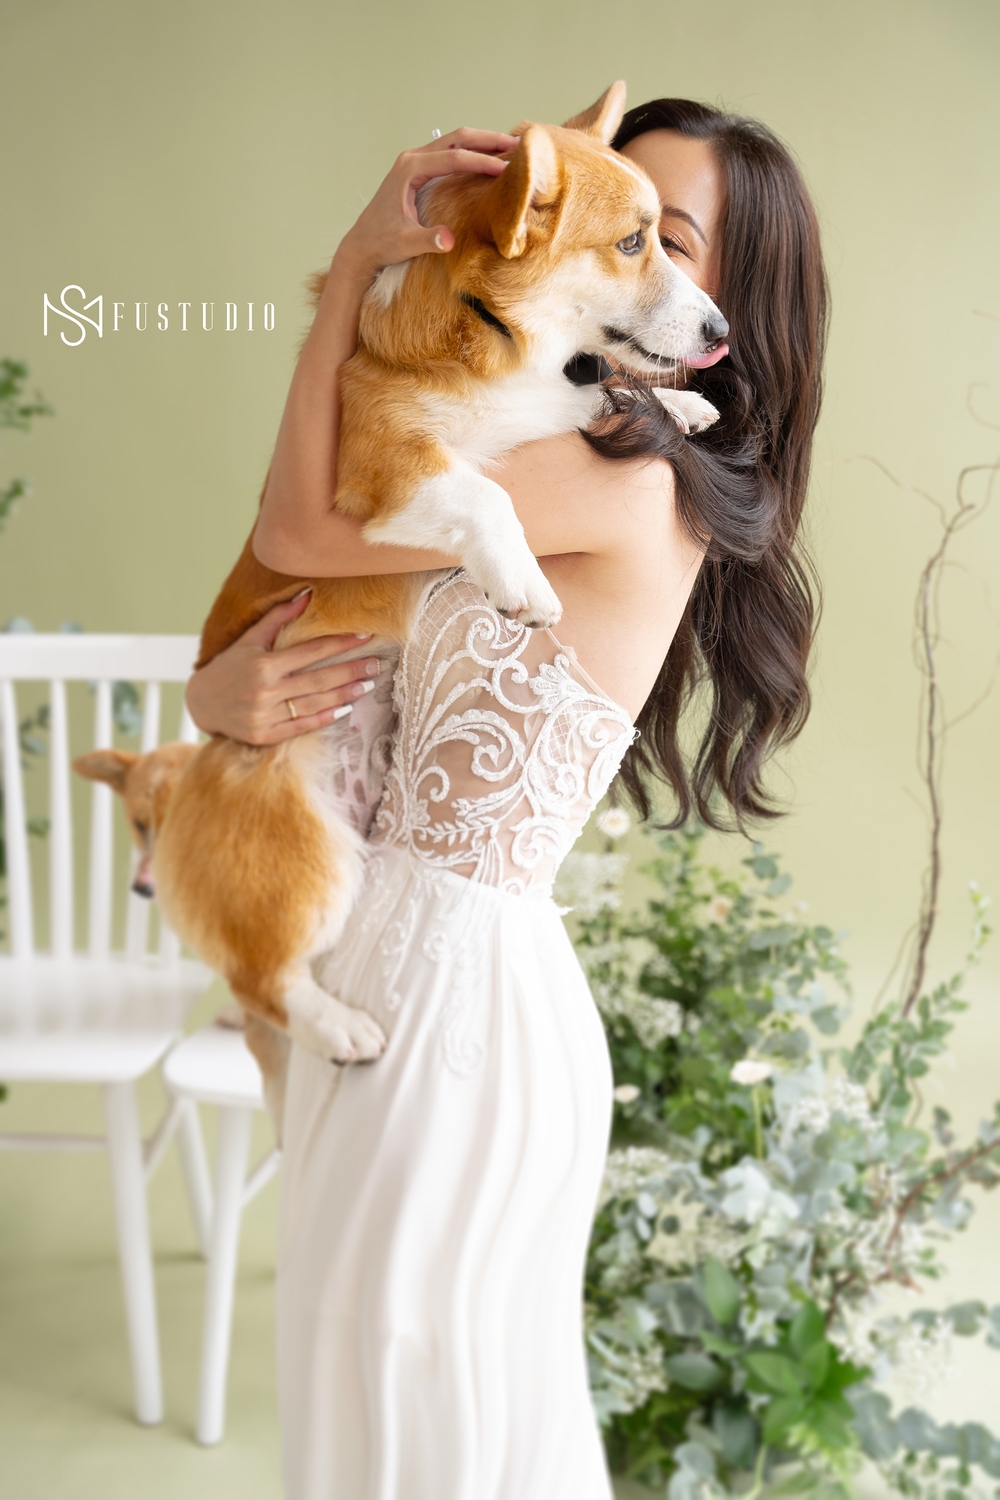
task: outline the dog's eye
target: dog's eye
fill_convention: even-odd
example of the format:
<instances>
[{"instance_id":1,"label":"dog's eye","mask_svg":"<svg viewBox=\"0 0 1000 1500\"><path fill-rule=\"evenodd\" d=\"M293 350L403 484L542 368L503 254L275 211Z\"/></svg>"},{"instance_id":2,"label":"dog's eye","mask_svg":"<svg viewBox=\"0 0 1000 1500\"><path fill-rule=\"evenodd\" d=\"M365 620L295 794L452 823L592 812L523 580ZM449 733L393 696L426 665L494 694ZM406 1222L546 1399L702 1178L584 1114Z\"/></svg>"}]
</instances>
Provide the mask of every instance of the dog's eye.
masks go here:
<instances>
[{"instance_id":1,"label":"dog's eye","mask_svg":"<svg viewBox=\"0 0 1000 1500\"><path fill-rule=\"evenodd\" d=\"M629 255L633 255L639 252L643 246L643 236L641 231L637 231L618 242L616 247L624 254Z\"/></svg>"}]
</instances>

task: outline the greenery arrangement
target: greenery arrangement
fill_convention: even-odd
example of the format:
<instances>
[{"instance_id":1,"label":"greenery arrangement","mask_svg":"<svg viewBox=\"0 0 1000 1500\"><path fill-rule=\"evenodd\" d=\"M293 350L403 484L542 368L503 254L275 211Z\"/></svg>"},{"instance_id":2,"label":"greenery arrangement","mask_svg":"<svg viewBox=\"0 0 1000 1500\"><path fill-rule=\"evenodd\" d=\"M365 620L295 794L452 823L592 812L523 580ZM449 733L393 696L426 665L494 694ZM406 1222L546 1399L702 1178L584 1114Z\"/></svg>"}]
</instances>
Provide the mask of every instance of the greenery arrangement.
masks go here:
<instances>
[{"instance_id":1,"label":"greenery arrangement","mask_svg":"<svg viewBox=\"0 0 1000 1500\"><path fill-rule=\"evenodd\" d=\"M865 1456L877 1465L892 1491L921 1500L959 1500L1000 1491L1000 1439L978 1423L938 1425L917 1403L896 1414L882 1387L893 1373L905 1375L916 1397L941 1379L954 1337L981 1337L1000 1350L1000 1308L973 1301L903 1317L880 1310L879 1291L893 1285L917 1289L942 1271L938 1251L974 1212L968 1189L1000 1184L1000 1103L972 1140L958 1142L945 1109L926 1110L918 1088L966 1007L964 982L988 935L986 899L973 888L972 940L965 969L932 989L924 985L940 880L941 703L935 662L937 589L951 536L977 512L963 497L963 474L954 511L942 515L942 539L920 580L915 637L924 678L922 767L931 813L930 855L918 921L899 998L876 1007L853 1044L838 1036L849 1011L848 981L835 932L807 920L785 900L790 883L774 856L755 843L738 876L723 874L702 859L700 828L663 835L644 871L652 885L644 912L625 914L620 891L627 859L615 846L630 822L616 806L601 817L604 851L571 856L564 865L558 897L577 912L576 944L607 1029L616 1083L612 1149L587 1263L586 1316L592 1388L612 1468L678 1500L802 1493L824 1500L845 1500Z\"/></svg>"},{"instance_id":2,"label":"greenery arrangement","mask_svg":"<svg viewBox=\"0 0 1000 1500\"><path fill-rule=\"evenodd\" d=\"M37 390L32 398L27 393L29 369L25 362L4 358L0 362L0 429L28 432L35 418L54 415L54 409ZM49 705L44 703L21 720L18 727L22 763L26 770L48 754ZM118 731L128 737L140 733L142 719L139 692L132 683L121 681L113 684L113 716ZM16 477L0 488L0 532L16 510L18 501L31 493L31 482L23 477ZM6 879L6 851L3 788L0 781L0 883ZM35 816L28 820L29 835L43 838L48 830L48 818ZM1 627L4 631L32 631L31 621L16 616ZM64 622L59 628L66 631L78 631L82 627L72 622ZM0 891L0 914L7 904L5 895ZM0 1084L0 1100L5 1096ZM0 925L0 939L5 934Z\"/></svg>"},{"instance_id":3,"label":"greenery arrangement","mask_svg":"<svg viewBox=\"0 0 1000 1500\"><path fill-rule=\"evenodd\" d=\"M27 433L36 417L53 414L53 409L37 391L33 398L27 395L28 365L4 357L0 362L0 430L18 430ZM46 753L45 734L48 728L48 709L46 704L33 714L26 717L19 725L20 752L26 764ZM0 487L0 532L16 509L17 502L32 491L30 481L23 477L17 477ZM6 852L3 789L0 784L0 882L6 878ZM36 836L43 836L47 828L46 819L34 818L29 823L29 832ZM3 628L30 628L26 622L14 620ZM0 895L0 912L6 905L6 898Z\"/></svg>"},{"instance_id":4,"label":"greenery arrangement","mask_svg":"<svg viewBox=\"0 0 1000 1500\"><path fill-rule=\"evenodd\" d=\"M4 358L0 362L0 430L12 430L29 431L32 423L37 417L54 414L52 406L37 392L33 398L28 397L26 391L28 367L25 363ZM0 531L16 508L17 501L31 492L30 481L23 477L13 479L0 488Z\"/></svg>"},{"instance_id":5,"label":"greenery arrangement","mask_svg":"<svg viewBox=\"0 0 1000 1500\"><path fill-rule=\"evenodd\" d=\"M915 1084L945 1047L962 1002L962 973L923 997L909 1015L898 1002L876 1012L852 1047L835 1045L846 1012L845 972L833 932L779 906L790 881L757 845L739 878L723 874L700 859L701 829L664 835L646 872L656 887L643 915L622 915L619 887L625 858L613 851L571 857L560 892L577 910L579 951L607 1027L616 1078L614 1143L590 1250L586 1296L592 1385L612 1467L682 1500L758 1492L780 1469L784 1493L807 1492L826 1500L844 1496L860 1452L874 1459L900 1493L938 1500L969 1489L975 1467L1000 1480L1000 1441L976 1424L942 1429L916 1406L895 1417L879 1385L894 1370L905 1369L931 1384L947 1364L951 1336L982 1333L1000 1349L1000 1311L973 1302L939 1311L879 1317L873 1294L884 1283L910 1284L938 1273L937 1243L970 1217L967 1185L1000 1183L1000 1110L969 1145L957 1146L943 1109L922 1129ZM975 893L972 962L987 935L984 898ZM603 822L615 836L625 815L614 809Z\"/></svg>"}]
</instances>

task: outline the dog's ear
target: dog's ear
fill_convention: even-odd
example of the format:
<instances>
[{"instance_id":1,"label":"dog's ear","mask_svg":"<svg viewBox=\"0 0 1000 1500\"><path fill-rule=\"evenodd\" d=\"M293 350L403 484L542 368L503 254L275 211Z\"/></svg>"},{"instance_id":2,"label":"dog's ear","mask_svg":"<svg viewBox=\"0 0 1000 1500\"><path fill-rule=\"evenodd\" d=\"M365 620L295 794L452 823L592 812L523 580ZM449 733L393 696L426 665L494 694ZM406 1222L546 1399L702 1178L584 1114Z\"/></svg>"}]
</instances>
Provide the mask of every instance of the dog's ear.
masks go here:
<instances>
[{"instance_id":1,"label":"dog's ear","mask_svg":"<svg viewBox=\"0 0 1000 1500\"><path fill-rule=\"evenodd\" d=\"M557 201L560 188L559 164L553 140L544 126L532 123L523 127L518 145L501 177L496 180L493 190L495 205L491 214L491 227L497 248L505 258L516 258L525 252L532 210L543 210Z\"/></svg>"},{"instance_id":2,"label":"dog's ear","mask_svg":"<svg viewBox=\"0 0 1000 1500\"><path fill-rule=\"evenodd\" d=\"M78 774L86 779L102 782L110 786L118 793L123 793L128 772L140 758L137 753L108 749L99 749L77 757L73 762L73 768Z\"/></svg>"},{"instance_id":3,"label":"dog's ear","mask_svg":"<svg viewBox=\"0 0 1000 1500\"><path fill-rule=\"evenodd\" d=\"M611 85L594 105L588 109L566 121L564 128L577 130L597 138L605 144L610 144L618 130L625 110L626 84L620 80Z\"/></svg>"}]
</instances>

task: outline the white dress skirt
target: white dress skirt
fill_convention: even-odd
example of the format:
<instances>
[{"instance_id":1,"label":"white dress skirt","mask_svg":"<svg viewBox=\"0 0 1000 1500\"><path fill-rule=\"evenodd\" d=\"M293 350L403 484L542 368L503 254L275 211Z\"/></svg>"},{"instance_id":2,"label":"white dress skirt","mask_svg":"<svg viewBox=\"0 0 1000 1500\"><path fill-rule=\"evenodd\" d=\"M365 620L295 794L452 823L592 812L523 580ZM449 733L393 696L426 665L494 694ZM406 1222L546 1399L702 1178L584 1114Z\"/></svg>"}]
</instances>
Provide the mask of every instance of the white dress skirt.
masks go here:
<instances>
[{"instance_id":1,"label":"white dress skirt","mask_svg":"<svg viewBox=\"0 0 1000 1500\"><path fill-rule=\"evenodd\" d=\"M582 1324L583 1265L610 1132L612 1077L603 1027L550 889L554 872L612 779L634 732L626 712L601 693L549 631L532 632L503 620L460 570L432 584L395 673L397 728L386 788L371 837L364 888L344 936L323 963L323 985L378 1018L390 1041L377 1063L338 1069L293 1047L285 1118L278 1290L279 1383L287 1500L609 1500L611 1489L588 1387Z\"/></svg>"}]
</instances>

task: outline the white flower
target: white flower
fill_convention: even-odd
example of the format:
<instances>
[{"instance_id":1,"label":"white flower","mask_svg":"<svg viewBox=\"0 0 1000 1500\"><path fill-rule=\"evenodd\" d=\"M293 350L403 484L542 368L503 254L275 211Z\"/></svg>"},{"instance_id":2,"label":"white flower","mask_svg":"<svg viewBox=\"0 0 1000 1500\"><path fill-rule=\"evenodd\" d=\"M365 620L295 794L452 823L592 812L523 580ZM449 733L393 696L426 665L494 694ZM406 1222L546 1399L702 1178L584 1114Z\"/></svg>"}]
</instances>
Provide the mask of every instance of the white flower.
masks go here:
<instances>
[{"instance_id":1,"label":"white flower","mask_svg":"<svg viewBox=\"0 0 1000 1500\"><path fill-rule=\"evenodd\" d=\"M707 910L711 922L722 925L728 919L733 907L733 903L731 899L718 894L709 904Z\"/></svg>"},{"instance_id":2,"label":"white flower","mask_svg":"<svg viewBox=\"0 0 1000 1500\"><path fill-rule=\"evenodd\" d=\"M872 1115L870 1102L866 1091L861 1085L855 1084L843 1078L836 1078L832 1086L832 1109L849 1120L869 1130L878 1129L879 1122Z\"/></svg>"},{"instance_id":3,"label":"white flower","mask_svg":"<svg viewBox=\"0 0 1000 1500\"><path fill-rule=\"evenodd\" d=\"M825 1099L814 1095L807 1095L800 1099L793 1105L786 1122L786 1129L790 1135L800 1129L815 1135L822 1134L830 1126L831 1110Z\"/></svg>"},{"instance_id":4,"label":"white flower","mask_svg":"<svg viewBox=\"0 0 1000 1500\"><path fill-rule=\"evenodd\" d=\"M568 855L560 868L556 886L556 895L560 903L574 910L584 919L596 917L603 910L617 910L621 903L620 887L628 862L628 855L588 852Z\"/></svg>"},{"instance_id":5,"label":"white flower","mask_svg":"<svg viewBox=\"0 0 1000 1500\"><path fill-rule=\"evenodd\" d=\"M653 1147L628 1147L613 1149L608 1156L600 1195L599 1208L611 1198L633 1194L644 1183L668 1176L674 1165L673 1159L664 1151Z\"/></svg>"},{"instance_id":6,"label":"white flower","mask_svg":"<svg viewBox=\"0 0 1000 1500\"><path fill-rule=\"evenodd\" d=\"M610 807L597 820L597 828L610 838L616 839L625 835L631 826L631 820L629 814L621 807Z\"/></svg>"},{"instance_id":7,"label":"white flower","mask_svg":"<svg viewBox=\"0 0 1000 1500\"><path fill-rule=\"evenodd\" d=\"M769 1063L745 1058L734 1064L730 1073L730 1080L741 1085L754 1086L764 1082L772 1076L774 1071L773 1066Z\"/></svg>"},{"instance_id":8,"label":"white flower","mask_svg":"<svg viewBox=\"0 0 1000 1500\"><path fill-rule=\"evenodd\" d=\"M613 1096L616 1101L622 1104L628 1104L633 1102L640 1097L641 1091L635 1084L623 1084L616 1087L613 1092Z\"/></svg>"},{"instance_id":9,"label":"white flower","mask_svg":"<svg viewBox=\"0 0 1000 1500\"><path fill-rule=\"evenodd\" d=\"M747 1243L747 1236L722 1221L721 1216L708 1210L705 1204L682 1192L661 1203L657 1231L645 1247L645 1256L674 1271L698 1265L710 1254L726 1264L733 1264Z\"/></svg>"}]
</instances>

